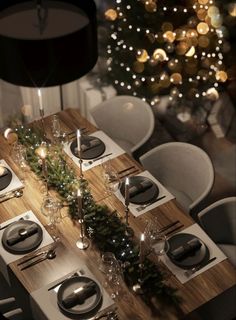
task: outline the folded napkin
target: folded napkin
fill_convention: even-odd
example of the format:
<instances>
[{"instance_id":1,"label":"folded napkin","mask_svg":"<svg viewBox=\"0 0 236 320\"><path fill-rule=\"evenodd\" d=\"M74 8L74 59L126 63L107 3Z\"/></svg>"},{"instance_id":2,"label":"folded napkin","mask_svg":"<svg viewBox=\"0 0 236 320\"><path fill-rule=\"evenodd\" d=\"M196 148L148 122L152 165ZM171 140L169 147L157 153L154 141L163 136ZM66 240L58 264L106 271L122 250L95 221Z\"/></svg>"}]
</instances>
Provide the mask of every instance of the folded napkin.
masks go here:
<instances>
[{"instance_id":1,"label":"folded napkin","mask_svg":"<svg viewBox=\"0 0 236 320\"><path fill-rule=\"evenodd\" d=\"M7 244L10 246L15 245L17 243L22 241L38 232L38 225L34 223L33 224L29 226L24 228L24 232L20 233L19 230L13 233L7 240ZM21 230L22 231L23 227Z\"/></svg>"},{"instance_id":2,"label":"folded napkin","mask_svg":"<svg viewBox=\"0 0 236 320\"><path fill-rule=\"evenodd\" d=\"M129 188L129 194L131 198L138 194L143 192L147 190L153 186L152 182L148 180L145 180L141 182L136 184L133 186Z\"/></svg>"},{"instance_id":3,"label":"folded napkin","mask_svg":"<svg viewBox=\"0 0 236 320\"><path fill-rule=\"evenodd\" d=\"M5 167L1 166L0 167L0 178L1 178L8 174L8 171Z\"/></svg>"},{"instance_id":4,"label":"folded napkin","mask_svg":"<svg viewBox=\"0 0 236 320\"><path fill-rule=\"evenodd\" d=\"M91 140L88 140L85 142L81 144L81 151L84 152L89 150L95 147L100 145L101 143L101 141L99 139L95 138ZM75 151L76 152L78 152L78 148L76 146Z\"/></svg>"},{"instance_id":5,"label":"folded napkin","mask_svg":"<svg viewBox=\"0 0 236 320\"><path fill-rule=\"evenodd\" d=\"M192 254L198 250L199 250L202 244L201 243L198 238L196 238L191 239L191 240L175 249L170 252L169 253L169 254L173 259L178 261L183 259L188 255Z\"/></svg>"},{"instance_id":6,"label":"folded napkin","mask_svg":"<svg viewBox=\"0 0 236 320\"><path fill-rule=\"evenodd\" d=\"M62 303L66 309L71 308L78 304L83 304L85 300L96 293L96 283L92 281L90 281L90 282L81 287L78 288L73 291L73 293L72 293L67 296L62 300Z\"/></svg>"}]
</instances>

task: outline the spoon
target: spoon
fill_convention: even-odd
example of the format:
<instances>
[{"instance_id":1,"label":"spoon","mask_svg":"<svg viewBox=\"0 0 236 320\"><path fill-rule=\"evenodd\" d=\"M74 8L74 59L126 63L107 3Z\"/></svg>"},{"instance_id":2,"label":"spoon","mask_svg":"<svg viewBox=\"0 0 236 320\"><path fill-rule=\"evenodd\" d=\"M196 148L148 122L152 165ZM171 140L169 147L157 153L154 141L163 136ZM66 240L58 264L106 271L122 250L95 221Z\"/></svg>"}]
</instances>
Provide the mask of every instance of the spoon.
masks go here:
<instances>
[{"instance_id":1,"label":"spoon","mask_svg":"<svg viewBox=\"0 0 236 320\"><path fill-rule=\"evenodd\" d=\"M20 269L23 270L24 270L41 262L48 259L50 260L55 258L56 257L56 253L55 249L50 249L46 254L45 256L34 261L29 264L28 264L22 268Z\"/></svg>"},{"instance_id":2,"label":"spoon","mask_svg":"<svg viewBox=\"0 0 236 320\"><path fill-rule=\"evenodd\" d=\"M18 198L22 196L23 194L23 190L19 189L21 190L17 190L15 191L10 193L6 196L0 201L1 203L8 200L12 198Z\"/></svg>"},{"instance_id":3,"label":"spoon","mask_svg":"<svg viewBox=\"0 0 236 320\"><path fill-rule=\"evenodd\" d=\"M109 154L106 154L95 159L87 161L89 162L84 163L84 166L88 166L99 160L111 155L113 154L111 153L107 153Z\"/></svg>"}]
</instances>

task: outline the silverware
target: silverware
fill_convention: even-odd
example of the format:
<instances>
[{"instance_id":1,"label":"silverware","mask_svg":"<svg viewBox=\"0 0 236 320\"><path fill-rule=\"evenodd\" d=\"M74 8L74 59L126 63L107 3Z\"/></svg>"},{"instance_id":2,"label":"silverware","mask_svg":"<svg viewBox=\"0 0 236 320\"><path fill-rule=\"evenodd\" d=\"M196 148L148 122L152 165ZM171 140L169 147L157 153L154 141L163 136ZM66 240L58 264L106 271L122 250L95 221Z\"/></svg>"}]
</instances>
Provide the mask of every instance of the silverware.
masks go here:
<instances>
[{"instance_id":1,"label":"silverware","mask_svg":"<svg viewBox=\"0 0 236 320\"><path fill-rule=\"evenodd\" d=\"M26 269L39 263L45 260L50 259L54 259L56 257L56 253L55 249L52 249L48 251L47 254L46 254L42 257L36 260L21 268L21 271Z\"/></svg>"},{"instance_id":2,"label":"silverware","mask_svg":"<svg viewBox=\"0 0 236 320\"><path fill-rule=\"evenodd\" d=\"M84 163L85 166L88 166L99 160L109 156L113 154L112 153L108 153L108 154L103 155L95 159L91 160L87 161L89 162Z\"/></svg>"},{"instance_id":3,"label":"silverware","mask_svg":"<svg viewBox=\"0 0 236 320\"><path fill-rule=\"evenodd\" d=\"M17 264L17 266L19 266L26 263L27 262L41 255L43 255L47 254L49 250L45 250L47 251L42 251L37 253L22 261Z\"/></svg>"},{"instance_id":4,"label":"silverware","mask_svg":"<svg viewBox=\"0 0 236 320\"><path fill-rule=\"evenodd\" d=\"M8 193L3 196L0 197L1 198L0 203L1 203L10 199L14 198L18 198L22 196L23 194L23 190L21 189L17 189L19 190L12 191Z\"/></svg>"},{"instance_id":5,"label":"silverware","mask_svg":"<svg viewBox=\"0 0 236 320\"><path fill-rule=\"evenodd\" d=\"M214 257L210 259L205 262L200 264L195 267L194 267L191 269L185 271L184 273L186 276L190 276L194 274L196 272L200 270L215 260L216 260L216 257Z\"/></svg>"},{"instance_id":6,"label":"silverware","mask_svg":"<svg viewBox=\"0 0 236 320\"><path fill-rule=\"evenodd\" d=\"M117 172L119 174L123 174L123 173L132 169L136 167L134 165L129 167L128 167L122 170Z\"/></svg>"},{"instance_id":7,"label":"silverware","mask_svg":"<svg viewBox=\"0 0 236 320\"><path fill-rule=\"evenodd\" d=\"M120 179L124 178L128 176L130 176L140 171L139 170L137 167L136 169L132 170L132 171L127 173L120 176L119 177Z\"/></svg>"},{"instance_id":8,"label":"silverware","mask_svg":"<svg viewBox=\"0 0 236 320\"><path fill-rule=\"evenodd\" d=\"M101 319L105 317L108 319L112 319L110 317L112 316L117 318L113 318L115 319L119 318L118 317L115 310L109 310L111 311L107 311L103 313L98 314L100 315L95 316L88 320L96 320Z\"/></svg>"},{"instance_id":9,"label":"silverware","mask_svg":"<svg viewBox=\"0 0 236 320\"><path fill-rule=\"evenodd\" d=\"M176 231L182 228L183 227L185 226L182 224L179 226L178 226L175 228L166 233L165 232L165 236L167 236Z\"/></svg>"},{"instance_id":10,"label":"silverware","mask_svg":"<svg viewBox=\"0 0 236 320\"><path fill-rule=\"evenodd\" d=\"M138 206L136 209L138 212L143 210L149 206L159 201L160 200L161 200L167 196L164 196L166 195L162 196L153 200L154 201L150 201L149 203L142 205Z\"/></svg>"},{"instance_id":11,"label":"silverware","mask_svg":"<svg viewBox=\"0 0 236 320\"><path fill-rule=\"evenodd\" d=\"M163 232L174 226L179 223L179 220L175 220L177 221L172 222L169 224L159 229L160 232Z\"/></svg>"}]
</instances>

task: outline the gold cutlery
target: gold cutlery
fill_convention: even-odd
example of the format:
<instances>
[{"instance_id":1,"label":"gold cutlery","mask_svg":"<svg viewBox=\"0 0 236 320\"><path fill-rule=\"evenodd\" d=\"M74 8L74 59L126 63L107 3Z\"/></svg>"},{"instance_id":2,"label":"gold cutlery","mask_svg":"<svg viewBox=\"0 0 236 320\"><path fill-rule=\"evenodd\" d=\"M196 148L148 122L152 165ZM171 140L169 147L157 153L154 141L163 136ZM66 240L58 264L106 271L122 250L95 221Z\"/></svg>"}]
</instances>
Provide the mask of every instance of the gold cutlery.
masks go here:
<instances>
[{"instance_id":1,"label":"gold cutlery","mask_svg":"<svg viewBox=\"0 0 236 320\"><path fill-rule=\"evenodd\" d=\"M134 164L133 166L128 167L122 170L117 172L119 174L123 174L125 172L135 168Z\"/></svg>"},{"instance_id":2,"label":"gold cutlery","mask_svg":"<svg viewBox=\"0 0 236 320\"><path fill-rule=\"evenodd\" d=\"M165 232L165 236L167 236L180 229L184 227L184 225L182 224L179 226L178 226L175 228L171 230L166 233Z\"/></svg>"},{"instance_id":3,"label":"gold cutlery","mask_svg":"<svg viewBox=\"0 0 236 320\"><path fill-rule=\"evenodd\" d=\"M159 232L163 232L174 226L179 223L179 220L175 220L177 221L172 222L165 226L159 229Z\"/></svg>"}]
</instances>

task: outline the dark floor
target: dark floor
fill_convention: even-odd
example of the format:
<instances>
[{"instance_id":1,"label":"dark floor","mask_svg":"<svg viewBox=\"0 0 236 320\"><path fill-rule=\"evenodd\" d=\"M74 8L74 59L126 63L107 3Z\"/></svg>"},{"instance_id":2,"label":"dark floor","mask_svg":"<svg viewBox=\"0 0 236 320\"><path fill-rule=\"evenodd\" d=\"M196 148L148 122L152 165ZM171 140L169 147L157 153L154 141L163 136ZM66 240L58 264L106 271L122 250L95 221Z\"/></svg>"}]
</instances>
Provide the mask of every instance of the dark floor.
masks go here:
<instances>
[{"instance_id":1,"label":"dark floor","mask_svg":"<svg viewBox=\"0 0 236 320\"><path fill-rule=\"evenodd\" d=\"M231 125L225 138L216 138L214 134L209 127L205 128L204 134L197 134L181 128L177 128L176 122L169 123L166 126L166 122L161 119L156 115L156 123L154 133L146 144L136 152L134 156L137 160L145 152L158 145L172 141L179 141L191 143L200 147L208 154L212 161L215 172L215 181L211 192L205 202L205 206L225 197L236 196L236 113L232 120Z\"/></svg>"}]
</instances>

